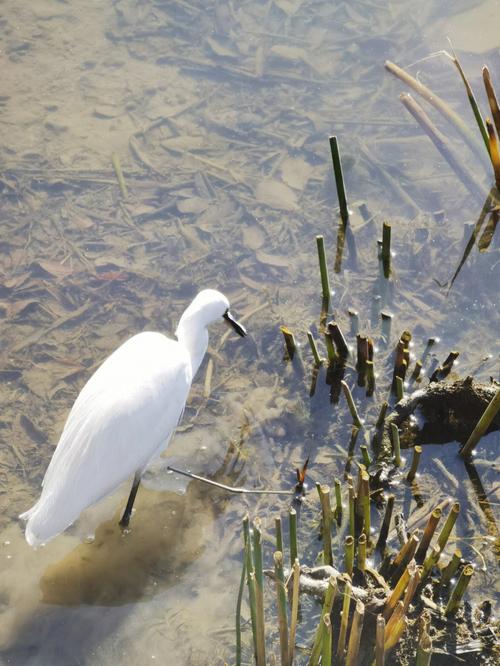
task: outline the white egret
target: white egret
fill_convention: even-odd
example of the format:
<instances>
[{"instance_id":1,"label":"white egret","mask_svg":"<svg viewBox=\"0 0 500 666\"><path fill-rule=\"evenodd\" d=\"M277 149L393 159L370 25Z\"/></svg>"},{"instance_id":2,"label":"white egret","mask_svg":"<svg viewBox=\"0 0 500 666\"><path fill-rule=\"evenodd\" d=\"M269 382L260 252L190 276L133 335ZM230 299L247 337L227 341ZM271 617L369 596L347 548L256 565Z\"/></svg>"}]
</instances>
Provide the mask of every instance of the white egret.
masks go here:
<instances>
[{"instance_id":1,"label":"white egret","mask_svg":"<svg viewBox=\"0 0 500 666\"><path fill-rule=\"evenodd\" d=\"M120 525L127 527L141 477L149 462L165 449L183 413L193 378L205 354L208 344L207 326L223 317L242 338L247 331L230 315L228 299L218 291L208 289L200 292L181 316L176 332L177 342L158 332L143 332L132 337L109 356L88 381L78 396L71 410L43 481L41 495L37 503L20 517L26 521L26 540L32 546L40 545L57 536L75 521L82 511L113 491L134 473L132 489Z\"/></svg>"}]
</instances>

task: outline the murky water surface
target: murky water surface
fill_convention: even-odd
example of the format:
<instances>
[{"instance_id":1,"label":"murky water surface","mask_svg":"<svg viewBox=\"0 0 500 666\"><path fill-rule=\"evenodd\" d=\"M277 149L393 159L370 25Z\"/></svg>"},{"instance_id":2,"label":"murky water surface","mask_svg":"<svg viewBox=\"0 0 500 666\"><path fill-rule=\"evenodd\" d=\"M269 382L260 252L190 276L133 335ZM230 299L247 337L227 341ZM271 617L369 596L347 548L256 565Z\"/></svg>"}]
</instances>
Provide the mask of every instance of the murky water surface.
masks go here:
<instances>
[{"instance_id":1,"label":"murky water surface","mask_svg":"<svg viewBox=\"0 0 500 666\"><path fill-rule=\"evenodd\" d=\"M128 486L89 511L69 531L35 553L26 545L17 515L33 503L70 406L89 375L112 350L134 332L153 329L172 334L182 310L200 287L211 286L224 291L252 334L243 342L214 327L209 357L215 365L209 382L206 360L195 382L182 426L169 451L177 464L233 485L290 487L296 467L310 456L310 481L330 482L343 474L351 422L345 402L332 406L321 374L314 397L308 397L312 364L305 336L309 328L318 336L321 301L315 235L324 234L329 259L335 316L353 345L349 307L359 312L359 330L375 338L377 390L371 399L356 387L353 395L369 427L391 383L391 352L403 328L413 331L412 359L420 358L429 336L439 337L426 365L442 362L451 350L460 350L458 374L498 379L499 255L493 220L460 264L483 203L467 191L397 100L404 86L383 69L385 59L394 60L437 91L473 126L473 120L455 68L441 52L451 39L482 102L480 68L486 61L499 84L498 2L421 3L331 2L300 0L221 2L115 0L111 3L38 0L33 3L2 2L1 174L2 208L0 313L1 317L0 572L0 662L8 664L219 664L234 661L234 613L241 566L241 519L247 511L262 518L270 561L275 516L287 511L285 498L243 499L191 482L180 495L160 465L140 491L130 533L123 537L116 524ZM401 487L396 502L408 515L420 504L430 509L449 495L463 504L454 545L478 568L468 592L471 602L495 595L494 526L486 517L476 484L450 444L425 446L417 492ZM327 139L337 134L343 157L352 229L340 251L338 209ZM496 511L499 489L495 475L497 436L488 436L478 448L475 468L492 516ZM429 111L485 194L492 184L488 168L433 111ZM376 246L384 219L392 222L393 273L388 282L381 278ZM300 548L313 555L319 550L316 532L309 529L319 510L316 495L311 492L304 504ZM304 347L303 374L284 361L280 325L288 324ZM122 196L112 164L113 154L120 160L129 194ZM382 329L381 310L393 314L391 330ZM356 384L351 360L346 380Z\"/></svg>"}]
</instances>

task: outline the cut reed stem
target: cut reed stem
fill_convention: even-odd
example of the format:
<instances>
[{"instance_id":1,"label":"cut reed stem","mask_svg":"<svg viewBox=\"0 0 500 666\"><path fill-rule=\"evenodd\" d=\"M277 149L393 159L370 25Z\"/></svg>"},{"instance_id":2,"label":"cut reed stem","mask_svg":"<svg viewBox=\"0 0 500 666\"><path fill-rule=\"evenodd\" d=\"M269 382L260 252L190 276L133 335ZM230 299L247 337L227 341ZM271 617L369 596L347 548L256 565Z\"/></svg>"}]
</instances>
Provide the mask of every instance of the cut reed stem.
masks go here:
<instances>
[{"instance_id":1,"label":"cut reed stem","mask_svg":"<svg viewBox=\"0 0 500 666\"><path fill-rule=\"evenodd\" d=\"M280 642L281 666L288 666L288 658L289 654L288 637L287 598L284 574L283 565L283 553L279 551L274 553L274 565L276 589L278 613L278 619Z\"/></svg>"},{"instance_id":2,"label":"cut reed stem","mask_svg":"<svg viewBox=\"0 0 500 666\"><path fill-rule=\"evenodd\" d=\"M376 621L376 635L375 658L375 666L385 666L385 651L384 647L385 625L385 620L383 616L379 614Z\"/></svg>"},{"instance_id":3,"label":"cut reed stem","mask_svg":"<svg viewBox=\"0 0 500 666\"><path fill-rule=\"evenodd\" d=\"M295 646L295 639L298 620L300 577L300 568L299 561L295 560L292 567L293 574L292 575L292 599L290 619L289 657L288 662L290 666L293 665Z\"/></svg>"},{"instance_id":4,"label":"cut reed stem","mask_svg":"<svg viewBox=\"0 0 500 666\"><path fill-rule=\"evenodd\" d=\"M415 477L417 472L420 459L422 452L422 447L419 445L415 445L413 449L413 454L411 467L408 473L406 478L409 482L413 481Z\"/></svg>"},{"instance_id":5,"label":"cut reed stem","mask_svg":"<svg viewBox=\"0 0 500 666\"><path fill-rule=\"evenodd\" d=\"M392 494L387 497L387 501L383 521L380 529L379 536L376 547L381 551L384 550L388 535L391 521L395 498L396 497Z\"/></svg>"},{"instance_id":6,"label":"cut reed stem","mask_svg":"<svg viewBox=\"0 0 500 666\"><path fill-rule=\"evenodd\" d=\"M253 524L253 550L255 573L256 611L257 641L257 662L258 666L265 666L266 662L265 641L265 628L264 605L263 587L264 583L263 568L262 537L260 526L260 520L256 519Z\"/></svg>"},{"instance_id":7,"label":"cut reed stem","mask_svg":"<svg viewBox=\"0 0 500 666\"><path fill-rule=\"evenodd\" d=\"M351 535L347 535L345 539L345 569L348 575L352 577L353 568L354 562L354 539Z\"/></svg>"},{"instance_id":8,"label":"cut reed stem","mask_svg":"<svg viewBox=\"0 0 500 666\"><path fill-rule=\"evenodd\" d=\"M352 586L350 582L346 581L344 588L344 595L341 620L339 636L336 655L339 661L343 659L348 625Z\"/></svg>"},{"instance_id":9,"label":"cut reed stem","mask_svg":"<svg viewBox=\"0 0 500 666\"><path fill-rule=\"evenodd\" d=\"M353 400L352 395L348 386L346 382L342 379L341 383L344 393L353 421L354 425L360 428L362 427L362 423L359 416Z\"/></svg>"},{"instance_id":10,"label":"cut reed stem","mask_svg":"<svg viewBox=\"0 0 500 666\"><path fill-rule=\"evenodd\" d=\"M500 409L500 388L498 388L495 395L488 405L487 407L467 441L460 451L460 456L465 457L470 456L475 447L481 438L485 434L491 423L498 413Z\"/></svg>"},{"instance_id":11,"label":"cut reed stem","mask_svg":"<svg viewBox=\"0 0 500 666\"><path fill-rule=\"evenodd\" d=\"M322 294L324 302L328 305L330 300L330 293L331 295L328 273L327 267L325 250L324 243L324 237L321 235L317 235L316 238L319 263L321 279L322 289Z\"/></svg>"},{"instance_id":12,"label":"cut reed stem","mask_svg":"<svg viewBox=\"0 0 500 666\"><path fill-rule=\"evenodd\" d=\"M322 527L323 549L323 564L333 566L331 535L331 514L330 487L327 485L322 485L318 483L316 485L321 504L322 514Z\"/></svg>"},{"instance_id":13,"label":"cut reed stem","mask_svg":"<svg viewBox=\"0 0 500 666\"><path fill-rule=\"evenodd\" d=\"M442 514L442 510L437 506L430 514L419 545L415 555L415 559L418 564L422 563L424 560L430 543Z\"/></svg>"},{"instance_id":14,"label":"cut reed stem","mask_svg":"<svg viewBox=\"0 0 500 666\"><path fill-rule=\"evenodd\" d=\"M472 565L468 564L463 569L455 587L452 591L444 612L446 616L452 615L458 608L462 600L462 598L472 577L474 570Z\"/></svg>"},{"instance_id":15,"label":"cut reed stem","mask_svg":"<svg viewBox=\"0 0 500 666\"><path fill-rule=\"evenodd\" d=\"M416 666L429 666L431 662L432 652L432 642L430 637L428 633L424 630L421 635L418 646L417 650L416 661Z\"/></svg>"},{"instance_id":16,"label":"cut reed stem","mask_svg":"<svg viewBox=\"0 0 500 666\"><path fill-rule=\"evenodd\" d=\"M382 258L384 273L384 277L387 278L390 276L391 256L391 226L389 223L383 222L382 249Z\"/></svg>"},{"instance_id":17,"label":"cut reed stem","mask_svg":"<svg viewBox=\"0 0 500 666\"><path fill-rule=\"evenodd\" d=\"M309 662L309 666L317 666L322 652L324 640L324 634L326 627L323 618L326 616L330 616L337 590L337 582L335 577L331 576L329 580L323 604L320 620L317 627Z\"/></svg>"},{"instance_id":18,"label":"cut reed stem","mask_svg":"<svg viewBox=\"0 0 500 666\"><path fill-rule=\"evenodd\" d=\"M448 585L457 572L462 560L462 552L458 549L456 549L453 554L447 566L442 570L441 579L441 585Z\"/></svg>"},{"instance_id":19,"label":"cut reed stem","mask_svg":"<svg viewBox=\"0 0 500 666\"><path fill-rule=\"evenodd\" d=\"M329 138L331 152L338 198L341 218L344 225L347 224L349 217L345 187L342 167L340 154L336 135Z\"/></svg>"},{"instance_id":20,"label":"cut reed stem","mask_svg":"<svg viewBox=\"0 0 500 666\"><path fill-rule=\"evenodd\" d=\"M283 335L287 352L288 358L291 360L293 360L297 348L294 336L292 332L288 327L284 326L280 326L280 329Z\"/></svg>"},{"instance_id":21,"label":"cut reed stem","mask_svg":"<svg viewBox=\"0 0 500 666\"><path fill-rule=\"evenodd\" d=\"M460 510L460 503L456 502L451 506L451 508L444 525L438 537L437 544L443 551L447 543L451 532L459 514Z\"/></svg>"},{"instance_id":22,"label":"cut reed stem","mask_svg":"<svg viewBox=\"0 0 500 666\"><path fill-rule=\"evenodd\" d=\"M359 599L356 604L350 633L347 653L345 662L346 666L356 666L358 662L359 649L364 619L365 608L363 603Z\"/></svg>"},{"instance_id":23,"label":"cut reed stem","mask_svg":"<svg viewBox=\"0 0 500 666\"><path fill-rule=\"evenodd\" d=\"M401 466L401 457L400 442L399 429L395 423L390 423L391 429L393 447L394 457L394 464L397 468Z\"/></svg>"},{"instance_id":24,"label":"cut reed stem","mask_svg":"<svg viewBox=\"0 0 500 666\"><path fill-rule=\"evenodd\" d=\"M297 527L297 512L292 506L289 511L289 527L290 549L290 560L292 567L298 557Z\"/></svg>"},{"instance_id":25,"label":"cut reed stem","mask_svg":"<svg viewBox=\"0 0 500 666\"><path fill-rule=\"evenodd\" d=\"M316 367L318 367L323 364L322 363L322 359L319 355L317 348L316 343L312 334L309 330L307 334L308 339L312 354L313 354L314 362Z\"/></svg>"}]
</instances>

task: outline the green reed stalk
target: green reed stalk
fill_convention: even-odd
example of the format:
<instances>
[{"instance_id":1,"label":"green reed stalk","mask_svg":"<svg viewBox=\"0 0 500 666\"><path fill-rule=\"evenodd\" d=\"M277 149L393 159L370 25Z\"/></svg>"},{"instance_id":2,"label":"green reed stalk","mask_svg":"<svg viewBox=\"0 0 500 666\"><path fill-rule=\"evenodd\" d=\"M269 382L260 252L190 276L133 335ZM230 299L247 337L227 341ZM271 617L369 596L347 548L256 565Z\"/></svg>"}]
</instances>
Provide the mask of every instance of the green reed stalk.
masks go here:
<instances>
[{"instance_id":1,"label":"green reed stalk","mask_svg":"<svg viewBox=\"0 0 500 666\"><path fill-rule=\"evenodd\" d=\"M352 587L350 582L346 581L344 588L344 595L340 629L336 656L339 661L343 659L346 639L348 625L351 596Z\"/></svg>"},{"instance_id":2,"label":"green reed stalk","mask_svg":"<svg viewBox=\"0 0 500 666\"><path fill-rule=\"evenodd\" d=\"M322 523L323 553L323 564L333 566L332 548L331 539L331 514L330 489L329 485L322 485L317 482L316 486L320 499L322 511Z\"/></svg>"},{"instance_id":3,"label":"green reed stalk","mask_svg":"<svg viewBox=\"0 0 500 666\"><path fill-rule=\"evenodd\" d=\"M384 277L388 278L390 274L391 256L391 225L385 222L383 223L382 246L382 258L384 273Z\"/></svg>"},{"instance_id":4,"label":"green reed stalk","mask_svg":"<svg viewBox=\"0 0 500 666\"><path fill-rule=\"evenodd\" d=\"M360 428L362 427L362 423L360 419L356 408L349 388L346 382L342 379L341 383L348 405L353 421L354 425Z\"/></svg>"},{"instance_id":5,"label":"green reed stalk","mask_svg":"<svg viewBox=\"0 0 500 666\"><path fill-rule=\"evenodd\" d=\"M375 424L376 428L380 428L383 426L385 419L386 414L388 407L388 402L384 401L381 406L380 410L379 415Z\"/></svg>"},{"instance_id":6,"label":"green reed stalk","mask_svg":"<svg viewBox=\"0 0 500 666\"><path fill-rule=\"evenodd\" d=\"M239 587L238 592L236 608L236 653L235 657L236 661L236 666L241 666L242 646L241 623L241 611L243 592L246 575L246 562L244 557L243 561Z\"/></svg>"},{"instance_id":7,"label":"green reed stalk","mask_svg":"<svg viewBox=\"0 0 500 666\"><path fill-rule=\"evenodd\" d=\"M281 517L276 517L275 520L276 547L276 551L278 551L282 553L284 552L283 547L282 528L282 524Z\"/></svg>"},{"instance_id":8,"label":"green reed stalk","mask_svg":"<svg viewBox=\"0 0 500 666\"><path fill-rule=\"evenodd\" d=\"M413 566L412 569L413 569L405 594L403 601L404 613L406 613L408 609L421 582L422 568L421 566Z\"/></svg>"},{"instance_id":9,"label":"green reed stalk","mask_svg":"<svg viewBox=\"0 0 500 666\"><path fill-rule=\"evenodd\" d=\"M395 422L390 424L391 429L392 441L393 445L394 457L394 464L397 468L401 466L401 456L400 441L399 430Z\"/></svg>"},{"instance_id":10,"label":"green reed stalk","mask_svg":"<svg viewBox=\"0 0 500 666\"><path fill-rule=\"evenodd\" d=\"M332 576L329 580L318 625L313 643L313 645L309 662L309 666L317 666L321 655L324 641L324 635L326 628L325 624L323 620L324 616L330 616L337 590L337 584L336 579Z\"/></svg>"},{"instance_id":11,"label":"green reed stalk","mask_svg":"<svg viewBox=\"0 0 500 666\"><path fill-rule=\"evenodd\" d=\"M431 553L427 556L423 564L421 577L423 581L430 573L433 567L436 565L440 558L442 551L441 547L438 544L431 549Z\"/></svg>"},{"instance_id":12,"label":"green reed stalk","mask_svg":"<svg viewBox=\"0 0 500 666\"><path fill-rule=\"evenodd\" d=\"M360 571L364 572L366 568L366 563L367 541L366 533L362 533L358 539L358 550L357 557L358 567Z\"/></svg>"},{"instance_id":13,"label":"green reed stalk","mask_svg":"<svg viewBox=\"0 0 500 666\"><path fill-rule=\"evenodd\" d=\"M367 397L372 396L375 390L375 381L374 366L374 362L370 360L367 360L365 365L366 367L366 382L367 388L366 393Z\"/></svg>"},{"instance_id":14,"label":"green reed stalk","mask_svg":"<svg viewBox=\"0 0 500 666\"><path fill-rule=\"evenodd\" d=\"M415 666L429 666L431 662L432 652L432 642L430 637L427 631L423 631L421 635L417 649L416 659Z\"/></svg>"},{"instance_id":15,"label":"green reed stalk","mask_svg":"<svg viewBox=\"0 0 500 666\"><path fill-rule=\"evenodd\" d=\"M333 638L331 622L329 615L323 615L323 622L325 626L323 634L323 642L321 656L321 661L322 665L326 665L330 666L332 662L332 658Z\"/></svg>"},{"instance_id":16,"label":"green reed stalk","mask_svg":"<svg viewBox=\"0 0 500 666\"><path fill-rule=\"evenodd\" d=\"M396 395L398 402L404 398L404 385L403 378L399 376L395 376L395 383Z\"/></svg>"},{"instance_id":17,"label":"green reed stalk","mask_svg":"<svg viewBox=\"0 0 500 666\"><path fill-rule=\"evenodd\" d=\"M283 552L274 552L275 577L277 600L281 660L281 666L288 666L289 649L288 640L287 598L286 587L283 566Z\"/></svg>"},{"instance_id":18,"label":"green reed stalk","mask_svg":"<svg viewBox=\"0 0 500 666\"><path fill-rule=\"evenodd\" d=\"M457 572L462 560L462 553L460 549L456 549L453 554L447 566L442 570L441 577L441 581L440 581L442 585L448 585Z\"/></svg>"},{"instance_id":19,"label":"green reed stalk","mask_svg":"<svg viewBox=\"0 0 500 666\"><path fill-rule=\"evenodd\" d=\"M466 457L470 456L473 450L483 435L484 435L491 423L498 413L500 409L500 388L498 388L495 395L488 405L469 438L465 444L460 450L460 454L462 457Z\"/></svg>"},{"instance_id":20,"label":"green reed stalk","mask_svg":"<svg viewBox=\"0 0 500 666\"><path fill-rule=\"evenodd\" d=\"M333 341L331 334L327 331L324 335L325 344L327 353L328 365L332 364L336 359L336 353Z\"/></svg>"},{"instance_id":21,"label":"green reed stalk","mask_svg":"<svg viewBox=\"0 0 500 666\"><path fill-rule=\"evenodd\" d=\"M329 138L332 158L337 191L341 218L344 225L348 223L349 216L343 173L340 154L336 135Z\"/></svg>"},{"instance_id":22,"label":"green reed stalk","mask_svg":"<svg viewBox=\"0 0 500 666\"><path fill-rule=\"evenodd\" d=\"M444 612L446 616L452 615L458 608L475 569L468 563L463 569L455 587L452 591Z\"/></svg>"},{"instance_id":23,"label":"green reed stalk","mask_svg":"<svg viewBox=\"0 0 500 666\"><path fill-rule=\"evenodd\" d=\"M354 560L354 539L351 535L347 535L345 539L345 569L348 575L352 577L353 568Z\"/></svg>"},{"instance_id":24,"label":"green reed stalk","mask_svg":"<svg viewBox=\"0 0 500 666\"><path fill-rule=\"evenodd\" d=\"M369 455L368 448L366 445L362 445L361 444L360 449L362 455L363 463L367 468L371 465L371 460Z\"/></svg>"},{"instance_id":25,"label":"green reed stalk","mask_svg":"<svg viewBox=\"0 0 500 666\"><path fill-rule=\"evenodd\" d=\"M349 532L353 540L355 536L356 522L355 516L356 514L356 495L354 490L352 486L349 486Z\"/></svg>"},{"instance_id":26,"label":"green reed stalk","mask_svg":"<svg viewBox=\"0 0 500 666\"><path fill-rule=\"evenodd\" d=\"M297 527L297 515L296 510L292 507L289 511L289 527L290 549L290 555L291 567L298 557Z\"/></svg>"},{"instance_id":27,"label":"green reed stalk","mask_svg":"<svg viewBox=\"0 0 500 666\"><path fill-rule=\"evenodd\" d=\"M262 535L260 527L260 520L256 519L253 524L253 547L255 574L256 612L257 640L257 662L258 666L265 666L266 662L265 645L265 628L264 605L263 587L264 585L263 566L262 541Z\"/></svg>"},{"instance_id":28,"label":"green reed stalk","mask_svg":"<svg viewBox=\"0 0 500 666\"><path fill-rule=\"evenodd\" d=\"M489 154L489 149L485 125L485 123L472 89L466 77L463 69L453 50L453 55L452 60L457 68L465 87L467 96L477 124L488 152Z\"/></svg>"},{"instance_id":29,"label":"green reed stalk","mask_svg":"<svg viewBox=\"0 0 500 666\"><path fill-rule=\"evenodd\" d=\"M406 479L410 482L414 480L418 467L422 451L422 447L419 445L415 445L413 451L413 455L411 467L407 475Z\"/></svg>"},{"instance_id":30,"label":"green reed stalk","mask_svg":"<svg viewBox=\"0 0 500 666\"><path fill-rule=\"evenodd\" d=\"M311 351L313 355L315 366L318 367L322 364L322 360L319 355L315 341L313 336L311 332L309 330L307 333L308 340L310 345Z\"/></svg>"},{"instance_id":31,"label":"green reed stalk","mask_svg":"<svg viewBox=\"0 0 500 666\"><path fill-rule=\"evenodd\" d=\"M288 662L290 666L293 665L295 646L295 639L298 619L300 578L300 568L299 561L295 560L292 569L293 573L292 576L292 599L290 621L289 657Z\"/></svg>"},{"instance_id":32,"label":"green reed stalk","mask_svg":"<svg viewBox=\"0 0 500 666\"><path fill-rule=\"evenodd\" d=\"M120 191L123 198L127 198L128 192L125 180L123 174L119 157L116 153L112 153L112 162L115 173L119 186Z\"/></svg>"},{"instance_id":33,"label":"green reed stalk","mask_svg":"<svg viewBox=\"0 0 500 666\"><path fill-rule=\"evenodd\" d=\"M243 520L243 528L245 552L245 560L247 580L247 584L249 592L249 601L251 617L252 632L255 658L257 658L257 627L256 604L256 598L255 575L252 552L249 517L246 515Z\"/></svg>"},{"instance_id":34,"label":"green reed stalk","mask_svg":"<svg viewBox=\"0 0 500 666\"><path fill-rule=\"evenodd\" d=\"M438 537L437 544L443 551L447 543L451 532L454 526L460 511L460 502L455 502L451 507L448 515L444 525Z\"/></svg>"},{"instance_id":35,"label":"green reed stalk","mask_svg":"<svg viewBox=\"0 0 500 666\"><path fill-rule=\"evenodd\" d=\"M394 631L403 617L404 617L404 606L402 601L398 601L395 608L393 613L387 621L386 619L385 640L386 647L388 643L392 643L393 639L393 635Z\"/></svg>"},{"instance_id":36,"label":"green reed stalk","mask_svg":"<svg viewBox=\"0 0 500 666\"><path fill-rule=\"evenodd\" d=\"M337 522L340 523L342 516L343 509L342 508L341 484L339 479L335 479L334 483L335 487L335 496L336 500L335 515Z\"/></svg>"},{"instance_id":37,"label":"green reed stalk","mask_svg":"<svg viewBox=\"0 0 500 666\"><path fill-rule=\"evenodd\" d=\"M330 300L330 295L331 293L329 280L327 267L325 250L324 243L324 237L321 235L317 235L316 239L320 270L322 289L323 300L328 304Z\"/></svg>"},{"instance_id":38,"label":"green reed stalk","mask_svg":"<svg viewBox=\"0 0 500 666\"><path fill-rule=\"evenodd\" d=\"M375 658L375 666L385 666L385 651L384 646L385 624L385 618L381 615L377 615L376 626L376 635Z\"/></svg>"}]
</instances>

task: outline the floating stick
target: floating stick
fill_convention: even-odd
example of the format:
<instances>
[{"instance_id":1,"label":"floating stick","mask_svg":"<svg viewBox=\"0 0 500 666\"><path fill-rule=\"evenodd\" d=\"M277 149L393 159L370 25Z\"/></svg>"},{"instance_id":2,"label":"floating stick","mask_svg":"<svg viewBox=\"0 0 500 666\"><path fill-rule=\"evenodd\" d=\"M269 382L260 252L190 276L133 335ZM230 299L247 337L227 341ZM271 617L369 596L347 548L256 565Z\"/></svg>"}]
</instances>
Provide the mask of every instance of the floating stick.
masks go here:
<instances>
[{"instance_id":1,"label":"floating stick","mask_svg":"<svg viewBox=\"0 0 500 666\"><path fill-rule=\"evenodd\" d=\"M407 475L406 479L410 482L414 480L418 467L422 451L422 447L419 445L415 445L413 451L413 455L411 467Z\"/></svg>"},{"instance_id":2,"label":"floating stick","mask_svg":"<svg viewBox=\"0 0 500 666\"><path fill-rule=\"evenodd\" d=\"M349 216L342 167L340 154L338 146L337 137L332 135L329 140L330 144L332 159L337 190L340 212L342 221L346 226Z\"/></svg>"},{"instance_id":3,"label":"floating stick","mask_svg":"<svg viewBox=\"0 0 500 666\"><path fill-rule=\"evenodd\" d=\"M458 581L450 596L449 600L444 611L446 616L448 616L456 612L473 574L474 570L473 565L467 564L462 571Z\"/></svg>"},{"instance_id":4,"label":"floating stick","mask_svg":"<svg viewBox=\"0 0 500 666\"><path fill-rule=\"evenodd\" d=\"M321 278L323 299L328 306L330 299L330 289L324 244L324 237L321 235L317 235L316 238Z\"/></svg>"},{"instance_id":5,"label":"floating stick","mask_svg":"<svg viewBox=\"0 0 500 666\"><path fill-rule=\"evenodd\" d=\"M490 402L464 446L460 450L460 454L463 458L470 456L475 447L483 435L484 435L491 423L498 413L500 409L500 387L493 398Z\"/></svg>"}]
</instances>

